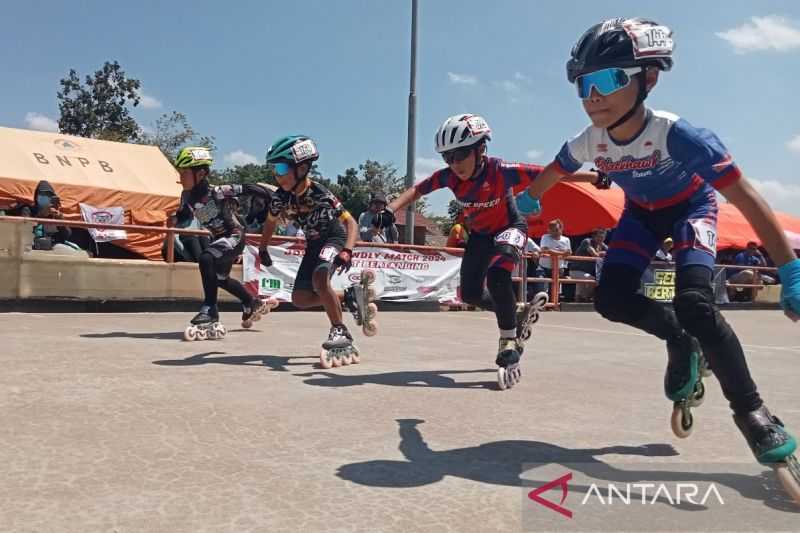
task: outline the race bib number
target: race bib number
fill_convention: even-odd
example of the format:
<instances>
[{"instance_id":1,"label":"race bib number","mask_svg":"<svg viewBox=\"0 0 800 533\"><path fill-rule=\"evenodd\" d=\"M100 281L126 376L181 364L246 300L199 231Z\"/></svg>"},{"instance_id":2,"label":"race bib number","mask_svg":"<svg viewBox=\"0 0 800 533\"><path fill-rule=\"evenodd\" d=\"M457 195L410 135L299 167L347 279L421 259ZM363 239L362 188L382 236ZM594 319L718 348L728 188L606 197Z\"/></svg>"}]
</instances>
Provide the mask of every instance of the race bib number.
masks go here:
<instances>
[{"instance_id":1,"label":"race bib number","mask_svg":"<svg viewBox=\"0 0 800 533\"><path fill-rule=\"evenodd\" d=\"M693 228L695 235L695 248L700 249L709 253L714 256L716 256L716 251L717 233L715 224L712 223L704 219L697 219L695 220L690 220L689 223Z\"/></svg>"},{"instance_id":2,"label":"race bib number","mask_svg":"<svg viewBox=\"0 0 800 533\"><path fill-rule=\"evenodd\" d=\"M328 245L323 247L319 254L319 258L326 262L332 262L338 253L338 251L336 247Z\"/></svg>"},{"instance_id":3,"label":"race bib number","mask_svg":"<svg viewBox=\"0 0 800 533\"><path fill-rule=\"evenodd\" d=\"M666 57L670 55L673 48L672 33L666 26L658 26L642 25L636 22L630 21L626 21L623 25L626 32L630 37L633 44L634 58L637 59L649 57Z\"/></svg>"},{"instance_id":4,"label":"race bib number","mask_svg":"<svg viewBox=\"0 0 800 533\"><path fill-rule=\"evenodd\" d=\"M495 236L495 245L503 245L505 244L513 246L521 250L523 250L527 241L527 236L520 230L516 228L510 228Z\"/></svg>"},{"instance_id":5,"label":"race bib number","mask_svg":"<svg viewBox=\"0 0 800 533\"><path fill-rule=\"evenodd\" d=\"M196 218L201 224L205 225L215 218L219 215L219 210L215 201L211 201L195 209L194 213Z\"/></svg>"}]
</instances>

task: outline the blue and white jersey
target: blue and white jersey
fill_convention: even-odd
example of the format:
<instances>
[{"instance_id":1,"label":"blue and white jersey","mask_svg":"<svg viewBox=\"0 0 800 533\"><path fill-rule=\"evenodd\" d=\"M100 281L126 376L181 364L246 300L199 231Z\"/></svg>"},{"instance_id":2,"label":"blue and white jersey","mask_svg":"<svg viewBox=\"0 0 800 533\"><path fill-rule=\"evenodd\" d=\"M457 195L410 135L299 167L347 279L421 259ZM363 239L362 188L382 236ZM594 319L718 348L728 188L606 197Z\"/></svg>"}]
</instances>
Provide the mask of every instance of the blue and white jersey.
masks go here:
<instances>
[{"instance_id":1,"label":"blue and white jersey","mask_svg":"<svg viewBox=\"0 0 800 533\"><path fill-rule=\"evenodd\" d=\"M605 129L590 126L563 146L554 162L566 175L575 172L585 163L590 163L606 174L623 189L627 198L644 209L655 210L676 205L702 195L713 198L712 187L721 190L740 179L741 173L719 138L711 131L695 127L672 113L648 110L644 128L635 138L623 144L613 141Z\"/></svg>"}]
</instances>

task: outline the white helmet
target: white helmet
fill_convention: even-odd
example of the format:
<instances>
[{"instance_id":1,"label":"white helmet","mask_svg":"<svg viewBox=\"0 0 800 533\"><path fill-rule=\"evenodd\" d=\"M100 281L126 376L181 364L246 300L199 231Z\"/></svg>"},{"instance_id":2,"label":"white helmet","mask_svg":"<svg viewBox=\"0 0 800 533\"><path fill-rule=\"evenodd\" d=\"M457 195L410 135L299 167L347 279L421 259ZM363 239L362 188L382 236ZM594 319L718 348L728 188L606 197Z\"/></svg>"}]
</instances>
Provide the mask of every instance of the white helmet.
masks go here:
<instances>
[{"instance_id":1,"label":"white helmet","mask_svg":"<svg viewBox=\"0 0 800 533\"><path fill-rule=\"evenodd\" d=\"M440 153L459 148L471 146L485 139L491 141L491 129L485 119L478 115L466 114L461 114L452 116L445 120L437 132L435 138L436 151Z\"/></svg>"}]
</instances>

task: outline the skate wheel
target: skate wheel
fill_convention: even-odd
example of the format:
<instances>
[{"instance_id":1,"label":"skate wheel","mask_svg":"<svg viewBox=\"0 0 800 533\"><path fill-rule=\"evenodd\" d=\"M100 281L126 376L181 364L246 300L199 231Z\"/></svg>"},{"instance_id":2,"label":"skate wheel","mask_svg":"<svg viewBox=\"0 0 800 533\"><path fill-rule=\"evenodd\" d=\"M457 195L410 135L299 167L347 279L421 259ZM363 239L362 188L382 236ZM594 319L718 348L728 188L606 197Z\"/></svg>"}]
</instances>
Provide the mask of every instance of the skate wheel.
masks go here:
<instances>
[{"instance_id":1,"label":"skate wheel","mask_svg":"<svg viewBox=\"0 0 800 533\"><path fill-rule=\"evenodd\" d=\"M369 289L368 287L367 293L368 301L373 302L376 298L376 293L375 289L370 287Z\"/></svg>"},{"instance_id":2,"label":"skate wheel","mask_svg":"<svg viewBox=\"0 0 800 533\"><path fill-rule=\"evenodd\" d=\"M538 292L534 297L532 303L535 309L538 311L544 310L545 307L549 300L547 293L543 292Z\"/></svg>"},{"instance_id":3,"label":"skate wheel","mask_svg":"<svg viewBox=\"0 0 800 533\"><path fill-rule=\"evenodd\" d=\"M776 476L787 493L794 501L796 505L800 506L800 463L795 456L788 456L784 463L779 463L773 466Z\"/></svg>"},{"instance_id":4,"label":"skate wheel","mask_svg":"<svg viewBox=\"0 0 800 533\"><path fill-rule=\"evenodd\" d=\"M521 340L526 341L527 341L531 338L532 334L532 328L529 326L525 326L527 327L523 328L521 336Z\"/></svg>"},{"instance_id":5,"label":"skate wheel","mask_svg":"<svg viewBox=\"0 0 800 533\"><path fill-rule=\"evenodd\" d=\"M357 349L353 348L353 350L350 355L350 360L352 364L359 364L360 362L360 355Z\"/></svg>"},{"instance_id":6,"label":"skate wheel","mask_svg":"<svg viewBox=\"0 0 800 533\"><path fill-rule=\"evenodd\" d=\"M197 339L197 330L192 326L186 328L184 332L184 336L183 337L185 341L193 341Z\"/></svg>"},{"instance_id":7,"label":"skate wheel","mask_svg":"<svg viewBox=\"0 0 800 533\"><path fill-rule=\"evenodd\" d=\"M671 417L671 427L674 434L679 438L686 438L691 435L693 428L693 416L688 408L680 405L675 405Z\"/></svg>"},{"instance_id":8,"label":"skate wheel","mask_svg":"<svg viewBox=\"0 0 800 533\"><path fill-rule=\"evenodd\" d=\"M197 340L207 340L208 338L208 333L207 331L203 329L198 329L196 335Z\"/></svg>"},{"instance_id":9,"label":"skate wheel","mask_svg":"<svg viewBox=\"0 0 800 533\"><path fill-rule=\"evenodd\" d=\"M500 390L507 390L508 386L506 379L506 368L500 367L497 371L497 379Z\"/></svg>"},{"instance_id":10,"label":"skate wheel","mask_svg":"<svg viewBox=\"0 0 800 533\"><path fill-rule=\"evenodd\" d=\"M328 351L323 348L320 353L320 364L323 369L329 369L333 367L333 360L331 356Z\"/></svg>"},{"instance_id":11,"label":"skate wheel","mask_svg":"<svg viewBox=\"0 0 800 533\"><path fill-rule=\"evenodd\" d=\"M370 284L374 282L376 278L375 272L371 270L362 270L361 277L361 281L367 284Z\"/></svg>"},{"instance_id":12,"label":"skate wheel","mask_svg":"<svg viewBox=\"0 0 800 533\"><path fill-rule=\"evenodd\" d=\"M248 319L249 320L242 321L241 326L246 329L250 329L253 325L253 323L252 321Z\"/></svg>"},{"instance_id":13,"label":"skate wheel","mask_svg":"<svg viewBox=\"0 0 800 533\"><path fill-rule=\"evenodd\" d=\"M691 406L694 407L700 406L704 402L705 396L705 387L702 381L698 381L695 386L694 392L692 397Z\"/></svg>"},{"instance_id":14,"label":"skate wheel","mask_svg":"<svg viewBox=\"0 0 800 533\"><path fill-rule=\"evenodd\" d=\"M372 321L364 324L362 328L362 332L363 332L365 336L370 337L375 336L378 331L378 327L376 322Z\"/></svg>"},{"instance_id":15,"label":"skate wheel","mask_svg":"<svg viewBox=\"0 0 800 533\"><path fill-rule=\"evenodd\" d=\"M340 358L342 367L343 366L347 366L351 364L352 363L352 359L351 354L347 353L343 353Z\"/></svg>"},{"instance_id":16,"label":"skate wheel","mask_svg":"<svg viewBox=\"0 0 800 533\"><path fill-rule=\"evenodd\" d=\"M225 337L227 333L227 328L226 330L225 326L220 324L221 325L218 325L215 331L217 338L216 336L217 339L221 339Z\"/></svg>"},{"instance_id":17,"label":"skate wheel","mask_svg":"<svg viewBox=\"0 0 800 533\"><path fill-rule=\"evenodd\" d=\"M331 356L332 366L334 367L338 367L342 366L343 363L341 355L337 354Z\"/></svg>"},{"instance_id":18,"label":"skate wheel","mask_svg":"<svg viewBox=\"0 0 800 533\"><path fill-rule=\"evenodd\" d=\"M531 313L530 321L529 319L529 324L533 325L539 321L540 315L539 311L535 310Z\"/></svg>"}]
</instances>

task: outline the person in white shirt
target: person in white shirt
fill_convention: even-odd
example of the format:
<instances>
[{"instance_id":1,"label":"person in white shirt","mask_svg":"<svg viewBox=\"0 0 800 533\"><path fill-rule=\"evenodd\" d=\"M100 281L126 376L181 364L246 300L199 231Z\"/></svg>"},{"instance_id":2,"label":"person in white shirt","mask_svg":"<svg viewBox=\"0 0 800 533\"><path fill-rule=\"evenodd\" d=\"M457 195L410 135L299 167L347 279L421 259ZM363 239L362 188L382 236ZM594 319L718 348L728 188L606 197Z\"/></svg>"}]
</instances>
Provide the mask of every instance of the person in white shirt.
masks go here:
<instances>
[{"instance_id":1,"label":"person in white shirt","mask_svg":"<svg viewBox=\"0 0 800 533\"><path fill-rule=\"evenodd\" d=\"M541 252L552 251L568 254L572 254L571 243L569 238L563 235L563 222L559 219L554 219L549 222L548 227L548 233L544 234L541 239ZM551 258L548 254L542 253L539 263L544 272L544 277L551 277L553 267ZM567 277L567 261L561 257L558 261L558 267L562 277ZM574 293L574 285L570 285L570 290L561 292Z\"/></svg>"}]
</instances>

